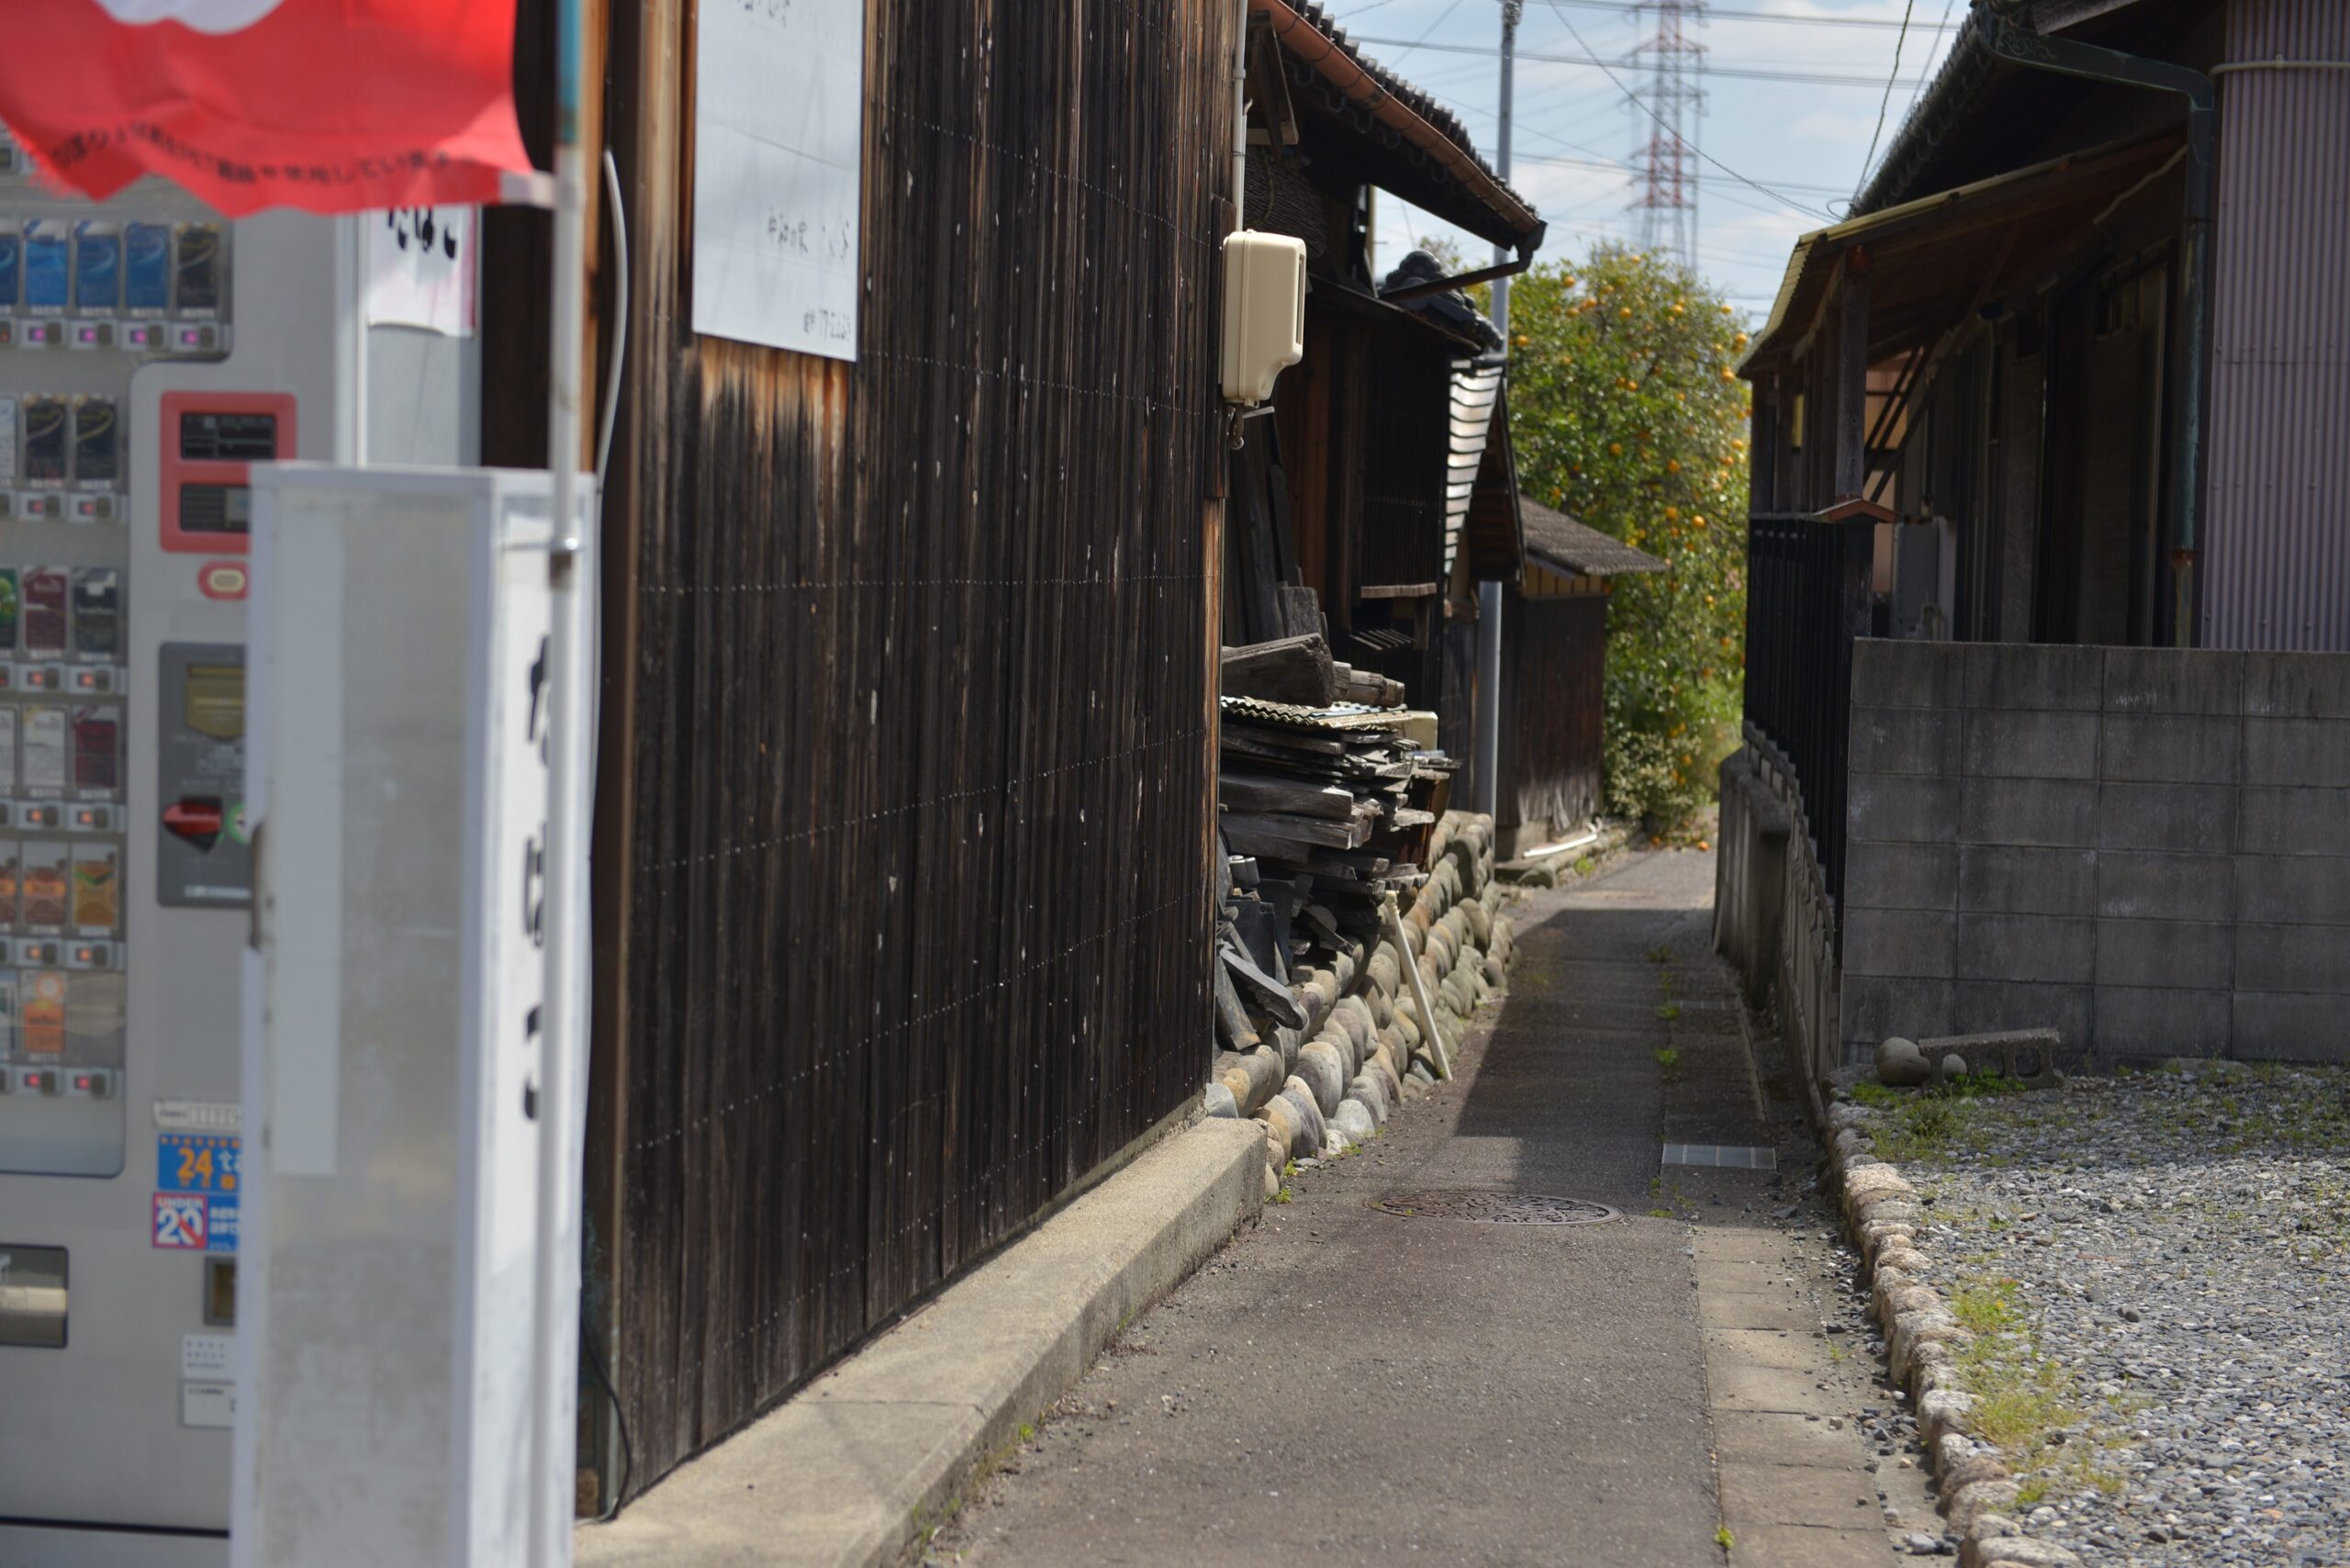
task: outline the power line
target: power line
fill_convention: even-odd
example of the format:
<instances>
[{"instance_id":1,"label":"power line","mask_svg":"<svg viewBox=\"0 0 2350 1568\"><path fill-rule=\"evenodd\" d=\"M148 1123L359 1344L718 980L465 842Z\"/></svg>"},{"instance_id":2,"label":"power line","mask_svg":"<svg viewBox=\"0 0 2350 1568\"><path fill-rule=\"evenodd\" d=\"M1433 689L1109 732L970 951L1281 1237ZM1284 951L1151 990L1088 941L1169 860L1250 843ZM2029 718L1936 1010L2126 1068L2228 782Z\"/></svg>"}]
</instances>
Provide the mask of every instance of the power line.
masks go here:
<instances>
[{"instance_id":1,"label":"power line","mask_svg":"<svg viewBox=\"0 0 2350 1568\"><path fill-rule=\"evenodd\" d=\"M1695 145L1684 125L1702 115L1706 95L1692 80L1703 73L1707 48L1684 29L1685 17L1703 18L1706 0L1648 0L1657 15L1654 37L1634 48L1635 58L1645 53L1650 73L1646 108L1657 123L1639 146L1639 193L1631 205L1640 215L1642 249L1670 248L1684 267L1694 270L1696 214L1695 182L1687 156Z\"/></svg>"},{"instance_id":2,"label":"power line","mask_svg":"<svg viewBox=\"0 0 2350 1568\"><path fill-rule=\"evenodd\" d=\"M1631 174L1639 173L1636 166L1626 162L1597 155L1580 159L1554 153L1521 152L1516 156L1521 161L1583 168L1600 172ZM1824 196L1842 196L1848 194L1842 188L1784 181L1777 188L1791 192ZM1725 183L1717 176L1691 174L1684 177L1692 182L1712 185ZM1577 147L1578 151L1590 151Z\"/></svg>"},{"instance_id":3,"label":"power line","mask_svg":"<svg viewBox=\"0 0 2350 1568\"><path fill-rule=\"evenodd\" d=\"M1900 23L1880 18L1807 16L1707 7L1710 18L1819 28L1837 28L1875 30L1893 30L1902 27ZM1627 15L1638 8L1632 0L1554 0L1559 3L1588 10ZM1392 0L1371 0L1368 4L1335 20L1344 25ZM1954 30L1945 13L1944 20L1931 30L1940 33ZM1922 23L1912 30L1927 31Z\"/></svg>"},{"instance_id":4,"label":"power line","mask_svg":"<svg viewBox=\"0 0 2350 1568\"><path fill-rule=\"evenodd\" d=\"M1712 77L1876 89L1883 84L1877 77L1752 67L1710 65L1692 68L1698 73ZM1499 51L1494 47L1349 35L1348 43L1411 50L1497 56ZM1518 50L1518 60L1610 70L1610 62L1592 52L1574 56ZM1589 48L1577 35L1576 42L1588 51Z\"/></svg>"},{"instance_id":5,"label":"power line","mask_svg":"<svg viewBox=\"0 0 2350 1568\"><path fill-rule=\"evenodd\" d=\"M1884 127L1893 89L1900 75L1900 60L1915 0L1906 0L1901 33L1897 38L1892 67L1886 79L1876 122L1853 194L1856 198L1859 191L1865 183Z\"/></svg>"},{"instance_id":6,"label":"power line","mask_svg":"<svg viewBox=\"0 0 2350 1568\"><path fill-rule=\"evenodd\" d=\"M1887 20L1874 18L1801 16L1718 8L1708 6L1707 17L1806 26L1891 30L1902 25ZM1637 9L1633 4L1619 4L1613 0L1552 0L1553 4L1572 5L1581 8L1623 14ZM1950 30L1947 21L1937 31Z\"/></svg>"},{"instance_id":7,"label":"power line","mask_svg":"<svg viewBox=\"0 0 2350 1568\"><path fill-rule=\"evenodd\" d=\"M1691 149L1704 161L1762 195L1781 202L1799 213L1824 216L1818 210L1751 179L1699 149ZM1654 112L1630 93L1606 64L1595 61L1610 82L1628 99L1655 118ZM1579 47L1589 48L1556 0L1548 0ZM1658 122L1662 128L1664 124L1660 118Z\"/></svg>"}]
</instances>

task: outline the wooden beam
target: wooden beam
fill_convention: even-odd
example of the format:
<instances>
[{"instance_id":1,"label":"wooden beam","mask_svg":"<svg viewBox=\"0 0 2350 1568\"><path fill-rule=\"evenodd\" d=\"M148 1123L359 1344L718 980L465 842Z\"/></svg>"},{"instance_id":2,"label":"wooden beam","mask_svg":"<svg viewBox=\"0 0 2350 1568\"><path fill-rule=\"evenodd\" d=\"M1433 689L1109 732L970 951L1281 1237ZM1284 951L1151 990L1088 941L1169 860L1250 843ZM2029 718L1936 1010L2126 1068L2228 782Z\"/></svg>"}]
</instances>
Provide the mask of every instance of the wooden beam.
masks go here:
<instances>
[{"instance_id":1,"label":"wooden beam","mask_svg":"<svg viewBox=\"0 0 2350 1568\"><path fill-rule=\"evenodd\" d=\"M1836 499L1861 495L1866 476L1865 409L1867 386L1869 300L1871 281L1868 252L1858 247L1846 254L1840 276L1841 294L1837 342L1837 375L1834 415L1835 465L1833 493Z\"/></svg>"}]
</instances>

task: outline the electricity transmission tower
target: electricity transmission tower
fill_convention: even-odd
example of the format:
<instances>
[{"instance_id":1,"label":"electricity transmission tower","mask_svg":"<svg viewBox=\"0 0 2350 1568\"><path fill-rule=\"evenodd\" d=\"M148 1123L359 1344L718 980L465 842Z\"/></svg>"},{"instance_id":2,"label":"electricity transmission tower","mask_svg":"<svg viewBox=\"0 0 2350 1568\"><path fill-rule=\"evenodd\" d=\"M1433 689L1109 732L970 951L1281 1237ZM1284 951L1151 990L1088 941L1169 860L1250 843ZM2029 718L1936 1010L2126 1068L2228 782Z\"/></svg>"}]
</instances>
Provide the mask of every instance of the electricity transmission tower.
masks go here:
<instances>
[{"instance_id":1,"label":"electricity transmission tower","mask_svg":"<svg viewBox=\"0 0 2350 1568\"><path fill-rule=\"evenodd\" d=\"M1634 8L1636 17L1654 17L1655 33L1635 48L1634 56L1647 67L1647 84L1634 95L1635 196L1630 208L1639 214L1639 242L1644 252L1667 251L1694 271L1697 220L1694 140L1705 95L1699 82L1705 49L1685 25L1703 18L1707 0L1641 0Z\"/></svg>"}]
</instances>

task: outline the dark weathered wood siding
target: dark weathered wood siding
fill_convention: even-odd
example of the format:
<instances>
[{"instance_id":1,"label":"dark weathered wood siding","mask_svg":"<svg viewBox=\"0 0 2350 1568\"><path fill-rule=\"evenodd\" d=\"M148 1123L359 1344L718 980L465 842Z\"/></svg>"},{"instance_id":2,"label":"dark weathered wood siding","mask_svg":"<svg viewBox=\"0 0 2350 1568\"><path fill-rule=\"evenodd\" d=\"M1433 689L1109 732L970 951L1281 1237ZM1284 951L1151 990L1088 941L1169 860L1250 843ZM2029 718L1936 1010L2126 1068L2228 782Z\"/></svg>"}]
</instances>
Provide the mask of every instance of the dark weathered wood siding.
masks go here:
<instances>
[{"instance_id":1,"label":"dark weathered wood siding","mask_svg":"<svg viewBox=\"0 0 2350 1568\"><path fill-rule=\"evenodd\" d=\"M1606 599L1594 593L1573 597L1528 599L1510 594L1503 618L1505 715L1500 741L1501 790L1497 792L1496 827L1505 830L1545 819L1561 827L1597 814L1603 801L1603 722Z\"/></svg>"},{"instance_id":2,"label":"dark weathered wood siding","mask_svg":"<svg viewBox=\"0 0 2350 1568\"><path fill-rule=\"evenodd\" d=\"M1229 164L1231 6L1177 0L872 0L868 9L860 359L848 365L691 334L692 5L613 8L606 107L633 237L630 355L607 514L607 655L598 872L598 1036L589 1167L591 1338L607 1346L634 1451L633 1492L754 1417L868 1331L1031 1218L1194 1092L1206 1070L1213 790L1213 543L1220 443L1214 310Z\"/></svg>"}]
</instances>

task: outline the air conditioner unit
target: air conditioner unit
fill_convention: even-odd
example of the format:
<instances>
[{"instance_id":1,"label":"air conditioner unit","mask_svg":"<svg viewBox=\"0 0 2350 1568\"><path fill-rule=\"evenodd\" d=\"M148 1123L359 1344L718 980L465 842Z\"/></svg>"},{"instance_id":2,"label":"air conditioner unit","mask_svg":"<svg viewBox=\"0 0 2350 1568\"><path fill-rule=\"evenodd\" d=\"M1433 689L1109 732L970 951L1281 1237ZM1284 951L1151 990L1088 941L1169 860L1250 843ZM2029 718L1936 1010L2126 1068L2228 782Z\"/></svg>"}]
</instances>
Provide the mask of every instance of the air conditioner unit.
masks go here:
<instances>
[{"instance_id":1,"label":"air conditioner unit","mask_svg":"<svg viewBox=\"0 0 2350 1568\"><path fill-rule=\"evenodd\" d=\"M1306 286L1304 241L1286 235L1244 230L1229 234L1224 241L1225 284L1222 380L1224 397L1229 403L1259 405L1270 397L1279 372L1303 359L1304 302Z\"/></svg>"}]
</instances>

